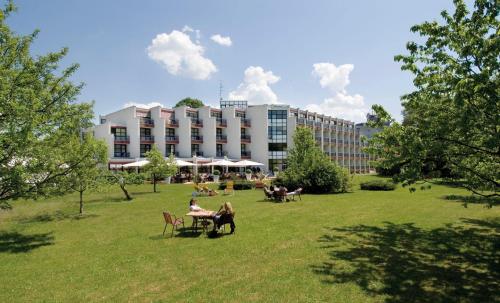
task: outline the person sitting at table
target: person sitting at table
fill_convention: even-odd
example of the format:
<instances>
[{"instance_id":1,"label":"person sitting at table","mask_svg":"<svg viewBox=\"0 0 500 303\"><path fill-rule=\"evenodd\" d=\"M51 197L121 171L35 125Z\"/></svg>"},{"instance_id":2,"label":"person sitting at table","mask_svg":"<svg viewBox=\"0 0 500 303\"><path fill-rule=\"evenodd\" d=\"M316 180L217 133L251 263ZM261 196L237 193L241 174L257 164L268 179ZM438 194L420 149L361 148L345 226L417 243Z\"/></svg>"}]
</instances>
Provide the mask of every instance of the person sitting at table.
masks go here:
<instances>
[{"instance_id":1,"label":"person sitting at table","mask_svg":"<svg viewBox=\"0 0 500 303\"><path fill-rule=\"evenodd\" d=\"M217 212L214 217L214 222L219 230L221 226L225 224L230 224L231 232L229 233L233 234L235 229L234 216L235 213L230 202L224 202L224 203Z\"/></svg>"},{"instance_id":2,"label":"person sitting at table","mask_svg":"<svg viewBox=\"0 0 500 303\"><path fill-rule=\"evenodd\" d=\"M189 203L189 207L190 211L196 211L194 212L201 211L205 211L205 209L201 208L197 203L197 201L193 198L192 198Z\"/></svg>"}]
</instances>

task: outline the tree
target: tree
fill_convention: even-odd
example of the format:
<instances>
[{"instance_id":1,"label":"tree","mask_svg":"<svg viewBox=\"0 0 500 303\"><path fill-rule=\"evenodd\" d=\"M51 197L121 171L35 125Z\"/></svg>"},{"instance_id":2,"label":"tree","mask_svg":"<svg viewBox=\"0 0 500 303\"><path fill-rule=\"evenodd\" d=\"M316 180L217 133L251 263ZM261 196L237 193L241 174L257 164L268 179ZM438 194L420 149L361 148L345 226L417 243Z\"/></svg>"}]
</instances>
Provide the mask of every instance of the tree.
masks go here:
<instances>
[{"instance_id":1,"label":"tree","mask_svg":"<svg viewBox=\"0 0 500 303\"><path fill-rule=\"evenodd\" d=\"M175 107L186 106L193 108L199 108L204 106L204 104L201 100L193 98L187 97L178 102L175 106Z\"/></svg>"},{"instance_id":2,"label":"tree","mask_svg":"<svg viewBox=\"0 0 500 303\"><path fill-rule=\"evenodd\" d=\"M412 185L431 177L438 176L439 163L444 164L451 172L452 178L461 178L461 185L474 193L485 196L498 196L500 175L500 94L500 42L499 33L500 27L498 2L494 0L476 0L471 14L462 0L454 0L455 12L451 15L444 10L441 14L445 23L427 22L414 26L410 29L424 38L424 43L408 42L407 47L409 54L396 56L394 60L402 62L402 70L409 71L414 74L415 91L401 97L406 120L402 123L394 122L371 140L369 150L377 155L381 166L386 168L400 166L400 173L396 175L396 179ZM392 120L382 107L375 105L374 110L380 116L385 116L380 122Z\"/></svg>"},{"instance_id":3,"label":"tree","mask_svg":"<svg viewBox=\"0 0 500 303\"><path fill-rule=\"evenodd\" d=\"M66 158L66 165L73 166L72 171L66 176L68 188L79 193L79 212L81 216L83 213L83 195L85 191L97 189L100 185L104 183L104 176L107 170L105 165L107 161L107 146L105 142L94 139L90 134L86 134L80 139L72 139L71 142L72 148Z\"/></svg>"},{"instance_id":4,"label":"tree","mask_svg":"<svg viewBox=\"0 0 500 303\"><path fill-rule=\"evenodd\" d=\"M74 103L82 88L82 84L75 85L67 79L79 68L76 64L71 65L57 74L59 61L68 53L66 48L54 53L34 57L30 56L30 48L39 31L26 36L19 36L12 32L6 23L6 18L16 9L10 0L0 12L0 208L9 207L8 201L19 198L34 198L58 192L58 184L65 181L65 177L76 168L72 165L65 165L65 156L71 151L73 139L80 137L81 130L91 126L93 116L91 103ZM85 160L85 156L81 155L74 163Z\"/></svg>"},{"instance_id":5,"label":"tree","mask_svg":"<svg viewBox=\"0 0 500 303\"><path fill-rule=\"evenodd\" d=\"M167 176L171 176L177 172L177 166L174 157L171 153L167 161L163 156L158 148L154 145L152 149L146 153L146 157L149 163L144 166L144 170L151 175L154 187L154 192L156 192L156 185L157 181L162 179Z\"/></svg>"},{"instance_id":6,"label":"tree","mask_svg":"<svg viewBox=\"0 0 500 303\"><path fill-rule=\"evenodd\" d=\"M296 129L293 137L294 143L294 147L289 151L287 161L287 167L278 178L277 185L283 185L290 188L294 188L302 187L306 192L313 193L345 192L350 190L350 180L349 173L330 160L315 143L314 137L311 129L300 127Z\"/></svg>"},{"instance_id":7,"label":"tree","mask_svg":"<svg viewBox=\"0 0 500 303\"><path fill-rule=\"evenodd\" d=\"M132 198L127 189L126 186L129 185L133 184L138 185L143 184L145 179L143 175L141 174L136 173L120 172L111 172L107 177L108 181L112 184L117 184L119 185L127 200L132 200Z\"/></svg>"}]
</instances>

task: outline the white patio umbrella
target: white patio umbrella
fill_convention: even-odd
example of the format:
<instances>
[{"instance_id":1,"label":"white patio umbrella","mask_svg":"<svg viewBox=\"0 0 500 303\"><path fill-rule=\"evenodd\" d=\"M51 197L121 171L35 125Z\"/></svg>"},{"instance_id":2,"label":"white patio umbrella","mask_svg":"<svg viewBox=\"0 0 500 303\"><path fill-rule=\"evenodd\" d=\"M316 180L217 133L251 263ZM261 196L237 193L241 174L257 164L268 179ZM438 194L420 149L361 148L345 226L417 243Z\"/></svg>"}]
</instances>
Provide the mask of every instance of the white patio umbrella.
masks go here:
<instances>
[{"instance_id":1,"label":"white patio umbrella","mask_svg":"<svg viewBox=\"0 0 500 303\"><path fill-rule=\"evenodd\" d=\"M126 168L135 167L141 167L149 163L149 161L147 160L140 160L142 161L131 162L133 163L124 164L122 167Z\"/></svg>"},{"instance_id":2,"label":"white patio umbrella","mask_svg":"<svg viewBox=\"0 0 500 303\"><path fill-rule=\"evenodd\" d=\"M193 164L193 163L178 159L175 160L177 166L181 167L185 167L187 166L192 167L190 166L195 166L195 164Z\"/></svg>"},{"instance_id":3,"label":"white patio umbrella","mask_svg":"<svg viewBox=\"0 0 500 303\"><path fill-rule=\"evenodd\" d=\"M248 160L241 160L243 161L236 162L235 165L236 166L242 167L253 166L264 166L264 164L262 163L252 161Z\"/></svg>"},{"instance_id":4,"label":"white patio umbrella","mask_svg":"<svg viewBox=\"0 0 500 303\"><path fill-rule=\"evenodd\" d=\"M221 160L210 162L202 165L211 166L221 166L232 167L236 167L235 162L230 161L225 159Z\"/></svg>"}]
</instances>

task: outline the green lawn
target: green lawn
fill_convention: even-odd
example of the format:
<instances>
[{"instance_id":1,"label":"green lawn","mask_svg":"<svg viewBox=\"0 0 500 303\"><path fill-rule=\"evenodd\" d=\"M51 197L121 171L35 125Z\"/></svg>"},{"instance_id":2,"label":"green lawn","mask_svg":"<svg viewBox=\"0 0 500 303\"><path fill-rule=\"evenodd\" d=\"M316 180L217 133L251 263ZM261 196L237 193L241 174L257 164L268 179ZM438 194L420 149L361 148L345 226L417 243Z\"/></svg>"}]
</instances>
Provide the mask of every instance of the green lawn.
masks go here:
<instances>
[{"instance_id":1,"label":"green lawn","mask_svg":"<svg viewBox=\"0 0 500 303\"><path fill-rule=\"evenodd\" d=\"M152 184L129 188L135 198L131 203L123 201L119 188L87 196L84 218L78 218L77 196L73 195L38 201L16 201L12 211L0 213L0 302L87 302L91 301L112 302L348 302L500 302L500 208L488 209L478 204L469 204L466 209L460 202L442 199L447 194L466 195L464 190L436 185L430 190L409 193L407 189L399 188L393 192L377 192L361 191L356 187L353 193L332 195L304 195L301 201L280 204L266 201L261 190L237 191L235 196L202 197L198 200L203 208L216 210L223 201L231 201L236 211L236 234L213 239L186 231L174 234L174 238L162 237L163 224L162 211L168 210L179 216L186 213L193 186L183 185L160 185L160 193L152 193Z\"/></svg>"}]
</instances>

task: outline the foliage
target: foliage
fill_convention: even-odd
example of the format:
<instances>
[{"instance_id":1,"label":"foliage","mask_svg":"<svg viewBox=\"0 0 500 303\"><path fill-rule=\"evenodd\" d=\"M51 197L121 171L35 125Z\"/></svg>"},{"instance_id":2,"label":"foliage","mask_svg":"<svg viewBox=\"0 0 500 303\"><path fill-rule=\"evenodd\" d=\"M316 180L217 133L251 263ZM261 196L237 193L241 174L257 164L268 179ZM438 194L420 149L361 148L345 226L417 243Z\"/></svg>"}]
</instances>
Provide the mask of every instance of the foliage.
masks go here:
<instances>
[{"instance_id":1,"label":"foliage","mask_svg":"<svg viewBox=\"0 0 500 303\"><path fill-rule=\"evenodd\" d=\"M250 169L246 169L245 173L248 174L252 174L252 170Z\"/></svg>"},{"instance_id":2,"label":"foliage","mask_svg":"<svg viewBox=\"0 0 500 303\"><path fill-rule=\"evenodd\" d=\"M233 185L234 190L247 190L255 188L255 182L243 180L238 180L234 181L231 182L234 182L234 187ZM220 190L224 190L226 188L227 184L227 182L223 182L219 183L219 188Z\"/></svg>"},{"instance_id":3,"label":"foliage","mask_svg":"<svg viewBox=\"0 0 500 303\"><path fill-rule=\"evenodd\" d=\"M10 0L4 9L0 9L0 153L0 205L6 208L9 200L21 198L33 198L60 193L60 184L65 182L65 176L74 172L75 166L65 165L67 155L71 150L74 140L80 137L81 130L92 126L92 103L74 103L82 88L82 84L75 85L68 80L78 68L77 64L70 65L58 75L58 64L69 51L65 48L53 53L32 57L30 53L31 44L37 36L38 30L26 36L20 36L11 31L5 20L15 9ZM84 154L78 159L73 159L75 163L86 161Z\"/></svg>"},{"instance_id":4,"label":"foliage","mask_svg":"<svg viewBox=\"0 0 500 303\"><path fill-rule=\"evenodd\" d=\"M289 152L287 163L287 167L283 173L275 180L274 184L279 185L283 185L291 190L301 187L308 193L320 193L345 192L349 190L350 186L350 181L349 173L330 160L315 143L312 131L307 128L299 127L294 134L294 147Z\"/></svg>"},{"instance_id":5,"label":"foliage","mask_svg":"<svg viewBox=\"0 0 500 303\"><path fill-rule=\"evenodd\" d=\"M138 185L143 184L146 178L143 174L133 172L131 173L124 171L118 171L114 172L110 172L107 176L107 179L110 184L117 184L119 185L127 200L132 200L132 198L128 191L126 187L128 185Z\"/></svg>"},{"instance_id":6,"label":"foliage","mask_svg":"<svg viewBox=\"0 0 500 303\"><path fill-rule=\"evenodd\" d=\"M173 155L172 153L166 161L161 152L154 144L152 149L146 153L146 158L150 162L143 167L145 172L151 175L151 180L154 186L154 192L156 192L156 185L157 181L164 179L165 177L174 175L177 171L177 166Z\"/></svg>"},{"instance_id":7,"label":"foliage","mask_svg":"<svg viewBox=\"0 0 500 303\"><path fill-rule=\"evenodd\" d=\"M498 18L499 7L497 1L476 0L474 12L470 13L462 0L455 0L455 11L452 15L445 11L440 14L444 20L444 25L435 21L413 26L411 30L424 38L424 43L408 42L407 47L409 54L396 56L395 60L402 62L402 70L409 71L415 75L414 82L416 90L402 97L405 118L403 123L394 123L372 139L370 143L369 152L378 156L380 166L385 169L399 167L400 171L394 179L412 185L410 189L415 189L414 184L428 178L441 176L444 171L448 171L451 178L464 178L463 186L474 193L486 196L499 196L500 176L500 137L499 132L500 102L499 93L500 53L499 32L500 22ZM378 105L374 111L386 121L392 118Z\"/></svg>"},{"instance_id":8,"label":"foliage","mask_svg":"<svg viewBox=\"0 0 500 303\"><path fill-rule=\"evenodd\" d=\"M63 187L58 187L64 191L67 189L75 191L79 193L79 200L80 204L79 211L80 215L83 214L83 196L84 192L97 189L102 185L104 180L103 177L107 171L106 167L107 159L107 146L105 142L94 139L90 134L86 134L79 138L73 138L69 139L71 146L66 157L65 166L69 166L73 167L72 171L66 176L66 182Z\"/></svg>"},{"instance_id":9,"label":"foliage","mask_svg":"<svg viewBox=\"0 0 500 303\"><path fill-rule=\"evenodd\" d=\"M220 171L216 169L213 171L213 175L217 175L216 176L220 175Z\"/></svg>"},{"instance_id":10,"label":"foliage","mask_svg":"<svg viewBox=\"0 0 500 303\"><path fill-rule=\"evenodd\" d=\"M388 191L395 190L396 186L397 185L392 182L391 182L383 180L370 180L372 181L368 181L360 183L360 188L363 190L386 191Z\"/></svg>"},{"instance_id":11,"label":"foliage","mask_svg":"<svg viewBox=\"0 0 500 303\"><path fill-rule=\"evenodd\" d=\"M199 108L204 106L203 102L201 100L193 98L188 97L181 100L174 106L175 108L183 106L187 106L193 108Z\"/></svg>"}]
</instances>

